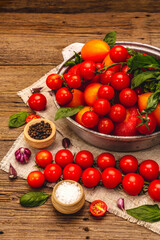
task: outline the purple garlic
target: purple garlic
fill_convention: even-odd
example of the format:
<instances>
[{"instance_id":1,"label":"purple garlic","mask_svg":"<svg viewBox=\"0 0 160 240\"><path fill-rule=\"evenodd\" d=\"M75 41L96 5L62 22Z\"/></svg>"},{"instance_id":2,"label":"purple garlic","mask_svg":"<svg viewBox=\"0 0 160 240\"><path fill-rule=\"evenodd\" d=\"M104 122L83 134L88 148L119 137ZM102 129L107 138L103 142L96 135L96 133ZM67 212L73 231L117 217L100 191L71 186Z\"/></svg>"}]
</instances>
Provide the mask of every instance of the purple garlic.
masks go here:
<instances>
[{"instance_id":1,"label":"purple garlic","mask_svg":"<svg viewBox=\"0 0 160 240\"><path fill-rule=\"evenodd\" d=\"M15 153L15 156L16 160L22 164L24 164L28 163L29 159L31 155L31 151L27 148L24 148L23 147L19 148Z\"/></svg>"},{"instance_id":2,"label":"purple garlic","mask_svg":"<svg viewBox=\"0 0 160 240\"><path fill-rule=\"evenodd\" d=\"M68 138L63 138L62 140L62 144L64 148L69 148L69 147L71 143L70 144L70 139Z\"/></svg>"},{"instance_id":3,"label":"purple garlic","mask_svg":"<svg viewBox=\"0 0 160 240\"><path fill-rule=\"evenodd\" d=\"M117 201L117 205L121 210L125 210L124 201L124 199L123 198L119 198Z\"/></svg>"},{"instance_id":4,"label":"purple garlic","mask_svg":"<svg viewBox=\"0 0 160 240\"><path fill-rule=\"evenodd\" d=\"M17 173L14 167L10 164L9 169L9 177L10 179L14 179L17 178Z\"/></svg>"}]
</instances>

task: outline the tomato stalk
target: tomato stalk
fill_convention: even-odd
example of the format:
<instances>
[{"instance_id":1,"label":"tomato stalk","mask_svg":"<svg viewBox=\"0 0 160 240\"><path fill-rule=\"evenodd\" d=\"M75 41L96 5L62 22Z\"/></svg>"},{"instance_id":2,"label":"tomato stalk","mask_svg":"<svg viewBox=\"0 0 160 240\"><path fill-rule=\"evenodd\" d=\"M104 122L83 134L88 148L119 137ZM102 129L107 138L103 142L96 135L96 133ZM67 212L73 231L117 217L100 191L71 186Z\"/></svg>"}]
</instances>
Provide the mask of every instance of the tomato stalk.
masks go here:
<instances>
[{"instance_id":1,"label":"tomato stalk","mask_svg":"<svg viewBox=\"0 0 160 240\"><path fill-rule=\"evenodd\" d=\"M98 70L98 71L95 72L99 74L106 72L104 71L106 71L110 68L114 66L119 65L121 64L121 68L125 63L126 65L126 62L121 62L117 63L114 63L108 66Z\"/></svg>"}]
</instances>

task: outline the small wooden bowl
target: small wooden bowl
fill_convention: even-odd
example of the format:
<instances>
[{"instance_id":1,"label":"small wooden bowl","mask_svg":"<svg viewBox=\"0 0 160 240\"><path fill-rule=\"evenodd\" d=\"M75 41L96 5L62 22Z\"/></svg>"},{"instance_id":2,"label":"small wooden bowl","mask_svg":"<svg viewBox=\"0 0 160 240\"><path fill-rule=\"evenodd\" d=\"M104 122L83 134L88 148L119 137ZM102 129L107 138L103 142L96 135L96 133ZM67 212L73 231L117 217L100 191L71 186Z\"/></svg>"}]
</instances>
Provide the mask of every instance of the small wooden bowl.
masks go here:
<instances>
[{"instance_id":1,"label":"small wooden bowl","mask_svg":"<svg viewBox=\"0 0 160 240\"><path fill-rule=\"evenodd\" d=\"M79 211L83 206L85 202L85 197L84 192L82 187L79 183L72 180L64 180L62 181L61 181L55 185L52 193L51 199L52 203L56 210L64 214L73 214ZM81 194L79 199L73 203L69 204L65 204L59 201L56 197L55 193L58 186L64 182L71 182L69 183L77 184L80 188Z\"/></svg>"},{"instance_id":2,"label":"small wooden bowl","mask_svg":"<svg viewBox=\"0 0 160 240\"><path fill-rule=\"evenodd\" d=\"M37 149L41 149L46 148L51 145L54 141L56 136L56 129L55 124L51 121L47 119L39 118L40 119L35 119L31 121L28 123L27 124L24 129L24 138L27 143L32 147ZM30 137L28 133L29 129L30 126L40 122L43 121L46 123L49 123L52 129L52 132L50 136L44 139L40 140L35 139L31 137Z\"/></svg>"}]
</instances>

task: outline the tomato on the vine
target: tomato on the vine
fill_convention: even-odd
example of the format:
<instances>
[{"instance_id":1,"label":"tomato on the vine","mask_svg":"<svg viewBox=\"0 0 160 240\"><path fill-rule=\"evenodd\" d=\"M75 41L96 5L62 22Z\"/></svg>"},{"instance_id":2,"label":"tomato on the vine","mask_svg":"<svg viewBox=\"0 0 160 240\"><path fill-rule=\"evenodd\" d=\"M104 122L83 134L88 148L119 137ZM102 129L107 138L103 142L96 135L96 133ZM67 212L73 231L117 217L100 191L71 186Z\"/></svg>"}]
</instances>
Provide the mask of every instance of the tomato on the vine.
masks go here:
<instances>
[{"instance_id":1,"label":"tomato on the vine","mask_svg":"<svg viewBox=\"0 0 160 240\"><path fill-rule=\"evenodd\" d=\"M82 62L79 69L80 73L80 77L81 77L86 81L91 80L95 75L96 67L95 62L88 60L89 61L85 60L87 61Z\"/></svg>"},{"instance_id":2,"label":"tomato on the vine","mask_svg":"<svg viewBox=\"0 0 160 240\"><path fill-rule=\"evenodd\" d=\"M120 185L121 179L122 181L122 176L121 172L117 169L112 167L109 167L105 169L102 173L102 179L103 185L107 188L111 189L115 188L119 183Z\"/></svg>"},{"instance_id":3,"label":"tomato on the vine","mask_svg":"<svg viewBox=\"0 0 160 240\"><path fill-rule=\"evenodd\" d=\"M94 102L93 107L94 111L99 115L104 115L108 114L111 108L110 103L107 99L104 99L100 98L98 99Z\"/></svg>"},{"instance_id":4,"label":"tomato on the vine","mask_svg":"<svg viewBox=\"0 0 160 240\"><path fill-rule=\"evenodd\" d=\"M119 104L116 104L112 106L109 114L110 119L114 122L115 122L119 123L124 121L126 117L126 110L123 105Z\"/></svg>"},{"instance_id":5,"label":"tomato on the vine","mask_svg":"<svg viewBox=\"0 0 160 240\"><path fill-rule=\"evenodd\" d=\"M125 64L122 68L122 72L128 75L131 80L133 78L133 74L131 73L127 73L130 68L126 65Z\"/></svg>"},{"instance_id":6,"label":"tomato on the vine","mask_svg":"<svg viewBox=\"0 0 160 240\"><path fill-rule=\"evenodd\" d=\"M47 181L52 183L57 181L60 177L62 173L62 169L61 168L58 164L53 163L48 165L47 165L44 170L44 175Z\"/></svg>"},{"instance_id":7,"label":"tomato on the vine","mask_svg":"<svg viewBox=\"0 0 160 240\"><path fill-rule=\"evenodd\" d=\"M160 203L160 180L155 180L151 182L148 188L148 192L150 197L155 201L159 201Z\"/></svg>"},{"instance_id":8,"label":"tomato on the vine","mask_svg":"<svg viewBox=\"0 0 160 240\"><path fill-rule=\"evenodd\" d=\"M126 74L122 72L118 72L114 74L111 80L111 85L115 90L120 91L125 88L128 88L130 84L130 79L127 74Z\"/></svg>"},{"instance_id":9,"label":"tomato on the vine","mask_svg":"<svg viewBox=\"0 0 160 240\"><path fill-rule=\"evenodd\" d=\"M92 128L96 126L98 124L99 118L97 114L95 112L91 111L89 111L85 112L82 116L82 122L84 126L88 128Z\"/></svg>"},{"instance_id":10,"label":"tomato on the vine","mask_svg":"<svg viewBox=\"0 0 160 240\"><path fill-rule=\"evenodd\" d=\"M27 115L26 122L27 123L35 119L42 118L40 116L35 114L32 114L28 116Z\"/></svg>"},{"instance_id":11,"label":"tomato on the vine","mask_svg":"<svg viewBox=\"0 0 160 240\"><path fill-rule=\"evenodd\" d=\"M116 45L118 46L114 46L110 51L110 57L112 61L116 63L120 62L124 62L127 58L128 54L128 52L126 48L120 45Z\"/></svg>"},{"instance_id":12,"label":"tomato on the vine","mask_svg":"<svg viewBox=\"0 0 160 240\"><path fill-rule=\"evenodd\" d=\"M113 123L109 118L104 117L100 119L98 125L98 131L101 133L108 134L112 133L112 132L114 128L114 124Z\"/></svg>"},{"instance_id":13,"label":"tomato on the vine","mask_svg":"<svg viewBox=\"0 0 160 240\"><path fill-rule=\"evenodd\" d=\"M90 151L84 150L79 151L76 155L75 160L76 164L78 164L82 169L86 169L87 168L92 167L93 163L94 163L94 159L93 155Z\"/></svg>"},{"instance_id":14,"label":"tomato on the vine","mask_svg":"<svg viewBox=\"0 0 160 240\"><path fill-rule=\"evenodd\" d=\"M103 152L105 153L101 153L98 157L97 160L97 164L100 169L103 170L109 167L115 167L116 162L115 160L115 156L114 158L113 154L107 152Z\"/></svg>"},{"instance_id":15,"label":"tomato on the vine","mask_svg":"<svg viewBox=\"0 0 160 240\"><path fill-rule=\"evenodd\" d=\"M153 133L155 131L157 124L156 120L154 116L150 114L146 116L147 115L143 114L141 116L142 118L140 118L138 118L137 123L138 128L137 126L137 128L138 132L144 135L147 135ZM145 119L147 120L145 125L145 123L144 123L142 124L142 120L143 117ZM147 124L148 124L148 129L146 125ZM141 123L142 125L141 124L140 126Z\"/></svg>"},{"instance_id":16,"label":"tomato on the vine","mask_svg":"<svg viewBox=\"0 0 160 240\"><path fill-rule=\"evenodd\" d=\"M36 162L39 166L43 168L45 167L52 162L53 158L53 156L51 152L47 150L42 150L37 153L35 159L36 157Z\"/></svg>"},{"instance_id":17,"label":"tomato on the vine","mask_svg":"<svg viewBox=\"0 0 160 240\"><path fill-rule=\"evenodd\" d=\"M97 186L97 185L99 182L101 178L101 174L98 169L94 168L88 168L86 169L85 169L82 175L82 182L84 185L85 186L89 188L91 188Z\"/></svg>"},{"instance_id":18,"label":"tomato on the vine","mask_svg":"<svg viewBox=\"0 0 160 240\"><path fill-rule=\"evenodd\" d=\"M52 74L48 76L46 80L46 84L49 88L53 90L57 90L62 86L63 80L61 76L57 74Z\"/></svg>"},{"instance_id":19,"label":"tomato on the vine","mask_svg":"<svg viewBox=\"0 0 160 240\"><path fill-rule=\"evenodd\" d=\"M74 159L72 152L70 150L66 149L62 149L58 151L55 156L55 162L63 168L68 164L71 163L73 163L73 157Z\"/></svg>"},{"instance_id":20,"label":"tomato on the vine","mask_svg":"<svg viewBox=\"0 0 160 240\"><path fill-rule=\"evenodd\" d=\"M122 184L124 191L130 195L138 195L141 191L143 187L144 183L144 179L139 174L135 173L127 173L129 174L125 175L122 181Z\"/></svg>"},{"instance_id":21,"label":"tomato on the vine","mask_svg":"<svg viewBox=\"0 0 160 240\"><path fill-rule=\"evenodd\" d=\"M34 171L30 172L27 178L27 181L30 186L34 188L40 188L43 184L45 180L44 174L42 172L38 171Z\"/></svg>"},{"instance_id":22,"label":"tomato on the vine","mask_svg":"<svg viewBox=\"0 0 160 240\"><path fill-rule=\"evenodd\" d=\"M107 70L103 73L100 74L100 83L105 84L109 84L111 81L115 72L109 69Z\"/></svg>"},{"instance_id":23,"label":"tomato on the vine","mask_svg":"<svg viewBox=\"0 0 160 240\"><path fill-rule=\"evenodd\" d=\"M38 111L44 110L44 109L46 106L47 102L46 98L43 94L39 93L35 93L31 95L28 100L29 107L33 110Z\"/></svg>"},{"instance_id":24,"label":"tomato on the vine","mask_svg":"<svg viewBox=\"0 0 160 240\"><path fill-rule=\"evenodd\" d=\"M100 200L96 200L94 201L93 201L90 205L89 209L92 215L97 217L101 217L102 216L106 213L107 209L107 207L106 203Z\"/></svg>"},{"instance_id":25,"label":"tomato on the vine","mask_svg":"<svg viewBox=\"0 0 160 240\"><path fill-rule=\"evenodd\" d=\"M96 68L96 72L97 71L103 68L104 67L103 64L98 62L99 63L95 63Z\"/></svg>"},{"instance_id":26,"label":"tomato on the vine","mask_svg":"<svg viewBox=\"0 0 160 240\"><path fill-rule=\"evenodd\" d=\"M98 91L98 97L101 98L109 100L108 101L112 100L115 94L115 92L113 88L109 85L104 85L100 87Z\"/></svg>"},{"instance_id":27,"label":"tomato on the vine","mask_svg":"<svg viewBox=\"0 0 160 240\"><path fill-rule=\"evenodd\" d=\"M121 104L126 107L131 107L135 105L137 101L137 95L135 91L132 89L130 88L126 88L122 90L119 95L119 99Z\"/></svg>"},{"instance_id":28,"label":"tomato on the vine","mask_svg":"<svg viewBox=\"0 0 160 240\"><path fill-rule=\"evenodd\" d=\"M81 85L81 79L79 75L72 75L67 79L67 83L70 88L72 88L76 89L80 87Z\"/></svg>"},{"instance_id":29,"label":"tomato on the vine","mask_svg":"<svg viewBox=\"0 0 160 240\"><path fill-rule=\"evenodd\" d=\"M142 162L139 167L139 172L140 174L145 180L150 182L158 178L159 172L159 166L157 162L153 160L146 160Z\"/></svg>"},{"instance_id":30,"label":"tomato on the vine","mask_svg":"<svg viewBox=\"0 0 160 240\"><path fill-rule=\"evenodd\" d=\"M127 174L128 173L136 172L138 168L138 162L137 158L132 155L126 155L122 157L119 162L120 169L121 169L123 173Z\"/></svg>"},{"instance_id":31,"label":"tomato on the vine","mask_svg":"<svg viewBox=\"0 0 160 240\"><path fill-rule=\"evenodd\" d=\"M78 182L82 174L82 170L79 165L73 163L69 163L71 164L66 165L64 169L63 170L63 176L64 180L69 180L67 179L72 180L73 180Z\"/></svg>"},{"instance_id":32,"label":"tomato on the vine","mask_svg":"<svg viewBox=\"0 0 160 240\"><path fill-rule=\"evenodd\" d=\"M73 96L71 92L65 87L63 87L59 89L56 93L56 100L58 103L59 104L63 106L63 105L67 104L72 100Z\"/></svg>"}]
</instances>

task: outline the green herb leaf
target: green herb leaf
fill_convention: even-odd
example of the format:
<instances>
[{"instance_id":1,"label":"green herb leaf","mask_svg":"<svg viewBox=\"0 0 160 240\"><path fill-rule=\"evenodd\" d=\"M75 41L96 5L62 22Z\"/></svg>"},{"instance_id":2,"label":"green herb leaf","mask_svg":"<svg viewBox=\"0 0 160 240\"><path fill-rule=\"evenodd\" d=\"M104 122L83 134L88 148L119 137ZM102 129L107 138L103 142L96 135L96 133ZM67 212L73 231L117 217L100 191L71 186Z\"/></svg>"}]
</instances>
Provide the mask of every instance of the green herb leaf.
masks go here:
<instances>
[{"instance_id":1,"label":"green herb leaf","mask_svg":"<svg viewBox=\"0 0 160 240\"><path fill-rule=\"evenodd\" d=\"M71 67L82 62L83 60L79 54L75 52L74 51L75 55L74 56L75 60L71 60L67 61L64 65L66 66L70 66Z\"/></svg>"},{"instance_id":2,"label":"green herb leaf","mask_svg":"<svg viewBox=\"0 0 160 240\"><path fill-rule=\"evenodd\" d=\"M151 94L147 101L147 105L146 110L145 108L142 112L142 114L146 114L146 113L148 114L155 110L160 100L160 90L156 91L156 92Z\"/></svg>"},{"instance_id":3,"label":"green herb leaf","mask_svg":"<svg viewBox=\"0 0 160 240\"><path fill-rule=\"evenodd\" d=\"M81 106L73 107L62 107L57 110L56 114L54 119L55 121L61 118L69 117L74 115L80 111L80 110L84 108L84 106L80 105Z\"/></svg>"},{"instance_id":4,"label":"green herb leaf","mask_svg":"<svg viewBox=\"0 0 160 240\"><path fill-rule=\"evenodd\" d=\"M29 114L26 112L19 112L15 114L14 114L9 117L9 127L12 128L17 128L21 126L26 123L26 119Z\"/></svg>"},{"instance_id":5,"label":"green herb leaf","mask_svg":"<svg viewBox=\"0 0 160 240\"><path fill-rule=\"evenodd\" d=\"M102 40L106 42L107 42L110 47L110 48L114 47L116 40L116 31L113 31L107 34L106 35L104 39Z\"/></svg>"},{"instance_id":6,"label":"green herb leaf","mask_svg":"<svg viewBox=\"0 0 160 240\"><path fill-rule=\"evenodd\" d=\"M160 209L158 205L156 204L154 205L143 205L136 208L126 210L127 213L133 217L140 220L147 222L151 222L151 223L160 221Z\"/></svg>"},{"instance_id":7,"label":"green herb leaf","mask_svg":"<svg viewBox=\"0 0 160 240\"><path fill-rule=\"evenodd\" d=\"M128 52L131 56L137 55L137 52L135 50L128 48L126 48Z\"/></svg>"},{"instance_id":8,"label":"green herb leaf","mask_svg":"<svg viewBox=\"0 0 160 240\"><path fill-rule=\"evenodd\" d=\"M47 194L43 192L31 192L24 194L20 199L20 204L25 207L36 207L41 205L44 204L50 195L51 194Z\"/></svg>"},{"instance_id":9,"label":"green herb leaf","mask_svg":"<svg viewBox=\"0 0 160 240\"><path fill-rule=\"evenodd\" d=\"M75 61L72 61L70 60L65 63L63 64L66 66L72 66L76 65Z\"/></svg>"},{"instance_id":10,"label":"green herb leaf","mask_svg":"<svg viewBox=\"0 0 160 240\"><path fill-rule=\"evenodd\" d=\"M131 88L133 89L139 86L146 81L152 79L152 80L156 80L157 76L160 76L160 72L154 71L144 71L146 72L141 72L143 73L138 74L135 76L134 77L131 82Z\"/></svg>"}]
</instances>

